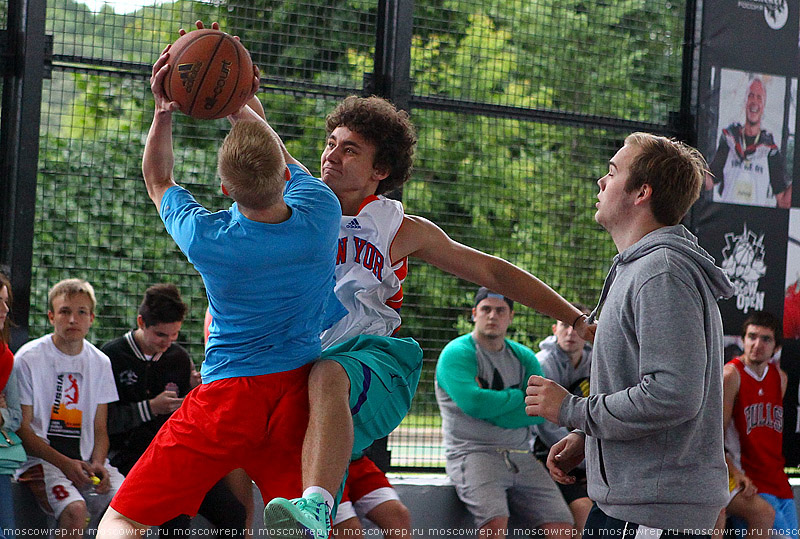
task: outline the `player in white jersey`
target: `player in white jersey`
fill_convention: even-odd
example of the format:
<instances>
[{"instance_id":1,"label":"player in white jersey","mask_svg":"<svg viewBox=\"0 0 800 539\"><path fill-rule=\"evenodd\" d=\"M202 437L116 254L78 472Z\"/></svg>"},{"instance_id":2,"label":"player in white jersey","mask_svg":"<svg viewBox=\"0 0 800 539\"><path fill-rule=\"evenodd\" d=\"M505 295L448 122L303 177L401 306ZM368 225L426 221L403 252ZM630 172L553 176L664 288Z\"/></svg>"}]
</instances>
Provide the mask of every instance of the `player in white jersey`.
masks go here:
<instances>
[{"instance_id":1,"label":"player in white jersey","mask_svg":"<svg viewBox=\"0 0 800 539\"><path fill-rule=\"evenodd\" d=\"M769 132L762 130L753 138L748 138L740 124L732 124L722 132L717 154L720 158L715 157L710 166L715 178L719 179L717 188L713 190L713 201L761 206L775 207L777 203L775 188L782 189L781 193L785 193L786 187L781 180L784 176L781 155ZM724 157L724 165L720 173L719 164Z\"/></svg>"},{"instance_id":2,"label":"player in white jersey","mask_svg":"<svg viewBox=\"0 0 800 539\"><path fill-rule=\"evenodd\" d=\"M400 313L403 297L402 285L408 270L406 257L392 265L389 251L404 218L403 205L382 195L366 197L356 216L342 216L335 274L336 281L335 290L337 297L348 310L348 315L322 335L323 350L358 335L371 335L388 336L394 335L401 323Z\"/></svg>"}]
</instances>

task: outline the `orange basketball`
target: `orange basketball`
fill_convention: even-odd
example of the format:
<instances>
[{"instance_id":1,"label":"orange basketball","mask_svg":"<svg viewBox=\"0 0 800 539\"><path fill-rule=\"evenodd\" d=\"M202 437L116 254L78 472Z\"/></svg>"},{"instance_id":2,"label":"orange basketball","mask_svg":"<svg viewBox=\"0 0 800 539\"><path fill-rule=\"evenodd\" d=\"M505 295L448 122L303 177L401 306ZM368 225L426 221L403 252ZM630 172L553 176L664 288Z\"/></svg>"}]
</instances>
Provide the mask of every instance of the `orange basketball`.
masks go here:
<instances>
[{"instance_id":1,"label":"orange basketball","mask_svg":"<svg viewBox=\"0 0 800 539\"><path fill-rule=\"evenodd\" d=\"M186 33L175 41L169 51L168 63L171 67L164 81L164 90L170 100L178 102L183 113L198 119L213 119L222 118L237 111L244 105L251 93L253 77L253 66L249 53L241 43L230 35L219 30L201 29Z\"/></svg>"}]
</instances>

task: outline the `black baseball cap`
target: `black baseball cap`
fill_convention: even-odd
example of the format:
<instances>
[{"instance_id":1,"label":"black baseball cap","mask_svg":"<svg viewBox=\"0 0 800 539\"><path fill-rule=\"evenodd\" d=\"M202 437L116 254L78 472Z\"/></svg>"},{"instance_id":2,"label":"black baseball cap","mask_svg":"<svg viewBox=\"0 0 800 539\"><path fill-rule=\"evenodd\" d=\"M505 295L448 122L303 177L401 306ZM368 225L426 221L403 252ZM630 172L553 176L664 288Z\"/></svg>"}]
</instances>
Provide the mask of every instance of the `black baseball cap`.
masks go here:
<instances>
[{"instance_id":1,"label":"black baseball cap","mask_svg":"<svg viewBox=\"0 0 800 539\"><path fill-rule=\"evenodd\" d=\"M492 291L485 287L480 287L477 291L475 295L474 306L477 306L480 302L488 297L492 297L502 299L509 305L509 309L513 311L513 307L514 301L502 295Z\"/></svg>"}]
</instances>

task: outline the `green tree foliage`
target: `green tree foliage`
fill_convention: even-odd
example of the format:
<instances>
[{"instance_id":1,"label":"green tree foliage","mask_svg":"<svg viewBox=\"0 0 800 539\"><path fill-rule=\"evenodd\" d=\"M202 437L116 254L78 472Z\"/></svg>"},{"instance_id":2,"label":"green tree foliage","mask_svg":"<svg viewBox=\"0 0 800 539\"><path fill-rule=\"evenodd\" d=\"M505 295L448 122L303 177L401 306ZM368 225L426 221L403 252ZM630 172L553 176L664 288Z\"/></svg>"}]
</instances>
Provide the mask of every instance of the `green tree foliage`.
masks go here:
<instances>
[{"instance_id":1,"label":"green tree foliage","mask_svg":"<svg viewBox=\"0 0 800 539\"><path fill-rule=\"evenodd\" d=\"M178 37L178 27L193 29L195 19L223 21L217 8L200 2L179 2L144 8L133 15L118 15L107 7L95 14L73 0L57 0L48 6L48 27L55 31L55 54L86 65L105 65L107 74L91 74L97 70L63 68L54 70L52 79L45 83L42 113L43 119L37 213L47 218L37 220L34 251L31 335L36 336L51 331L45 317L47 289L57 280L75 275L94 283L98 294L98 317L90 338L99 345L134 325L136 310L144 289L155 282L168 281L178 285L191 309L181 339L197 362L203 359L201 324L206 306L201 280L165 232L156 210L145 193L141 172L141 156L153 109L149 86L149 64L155 60L165 45ZM177 114L174 119L175 129L176 177L210 207L226 207L229 203L220 196L215 170L217 144L226 131L227 121L202 122ZM122 63L144 64L133 77Z\"/></svg>"},{"instance_id":2,"label":"green tree foliage","mask_svg":"<svg viewBox=\"0 0 800 539\"><path fill-rule=\"evenodd\" d=\"M275 78L296 79L307 81L315 80L323 73L335 73L341 77L350 78L347 85L355 88L361 81L361 74L349 70L343 61L349 50L354 49L368 53L374 50L375 3L362 0L331 0L324 2L299 2L295 0L255 0L237 1L228 2L230 33L239 35L248 48L255 63L263 67L265 77L269 79Z\"/></svg>"}]
</instances>

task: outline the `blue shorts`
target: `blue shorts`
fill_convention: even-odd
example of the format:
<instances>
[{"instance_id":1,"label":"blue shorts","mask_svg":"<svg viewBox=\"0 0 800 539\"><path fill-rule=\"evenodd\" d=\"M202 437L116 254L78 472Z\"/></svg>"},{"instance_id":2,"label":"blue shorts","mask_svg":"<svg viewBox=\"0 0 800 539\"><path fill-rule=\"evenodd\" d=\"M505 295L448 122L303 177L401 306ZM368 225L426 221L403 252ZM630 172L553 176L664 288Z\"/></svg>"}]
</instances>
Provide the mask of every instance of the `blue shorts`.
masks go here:
<instances>
[{"instance_id":1,"label":"blue shorts","mask_svg":"<svg viewBox=\"0 0 800 539\"><path fill-rule=\"evenodd\" d=\"M764 493L759 493L759 495L772 506L775 511L775 520L773 524L773 528L779 535L796 539L798 538L798 519L794 498L779 498L773 495ZM737 517L730 517L731 524L735 529L746 530L747 528L746 522L742 519Z\"/></svg>"},{"instance_id":2,"label":"blue shorts","mask_svg":"<svg viewBox=\"0 0 800 539\"><path fill-rule=\"evenodd\" d=\"M773 528L779 534L788 537L798 538L798 518L794 499L790 498L786 499L777 497L773 495L764 493L758 494L769 503L774 509L776 514Z\"/></svg>"},{"instance_id":3,"label":"blue shorts","mask_svg":"<svg viewBox=\"0 0 800 539\"><path fill-rule=\"evenodd\" d=\"M419 382L422 364L422 349L413 339L363 335L351 339L323 351L321 359L335 361L344 368L350 381L350 407L353 418L354 434L353 454L356 459L376 440L389 435L400 423L408 412Z\"/></svg>"}]
</instances>

